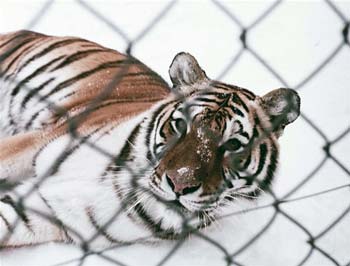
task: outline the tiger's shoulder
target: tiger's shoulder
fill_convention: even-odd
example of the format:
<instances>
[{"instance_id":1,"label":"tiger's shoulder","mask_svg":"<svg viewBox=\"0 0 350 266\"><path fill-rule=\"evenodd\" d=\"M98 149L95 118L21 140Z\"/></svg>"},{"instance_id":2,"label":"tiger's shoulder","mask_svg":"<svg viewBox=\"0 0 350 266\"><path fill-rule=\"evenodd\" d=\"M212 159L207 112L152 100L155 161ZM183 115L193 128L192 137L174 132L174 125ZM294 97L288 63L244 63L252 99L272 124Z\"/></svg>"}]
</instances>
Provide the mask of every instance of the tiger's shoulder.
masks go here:
<instances>
[{"instance_id":1,"label":"tiger's shoulder","mask_svg":"<svg viewBox=\"0 0 350 266\"><path fill-rule=\"evenodd\" d=\"M112 121L125 120L146 110L155 103L167 97L170 91L167 83L156 73L132 56L123 54L90 41L75 37L58 37L45 35L30 31L24 30L0 35L0 66L1 88L0 95L3 99L4 108L0 110L2 118L9 122L7 126L13 134L54 125L67 123L67 118L75 117L84 114L85 124L101 124Z\"/></svg>"}]
</instances>

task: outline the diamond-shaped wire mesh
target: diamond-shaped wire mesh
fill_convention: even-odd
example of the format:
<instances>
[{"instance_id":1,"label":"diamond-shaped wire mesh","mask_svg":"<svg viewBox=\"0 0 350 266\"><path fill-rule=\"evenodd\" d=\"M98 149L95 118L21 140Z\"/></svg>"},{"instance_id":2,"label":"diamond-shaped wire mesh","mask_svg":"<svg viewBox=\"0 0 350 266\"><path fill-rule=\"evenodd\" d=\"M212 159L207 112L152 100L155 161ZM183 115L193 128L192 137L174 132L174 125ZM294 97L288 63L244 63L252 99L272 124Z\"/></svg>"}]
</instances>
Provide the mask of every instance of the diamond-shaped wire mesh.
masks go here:
<instances>
[{"instance_id":1,"label":"diamond-shaped wire mesh","mask_svg":"<svg viewBox=\"0 0 350 266\"><path fill-rule=\"evenodd\" d=\"M309 224L305 225L306 221L299 219L288 206L296 202L302 202L341 190L349 190L350 184L350 179L342 184L305 195L298 193L305 186L314 181L327 164L332 163L335 170L334 175L341 173L350 178L350 172L347 162L349 158L343 158L338 156L334 149L337 145L341 145L344 140L349 137L350 131L349 123L338 125L338 136L328 137L327 130L320 127L314 120L315 114L306 113L302 111L301 118L321 141L322 158L318 164L303 172L303 177L288 191L281 196L269 191L274 202L252 208L236 211L219 218L224 219L247 213L254 213L266 208L274 209L265 225L237 248L229 249L223 245L218 240L208 236L205 231L199 231L189 228L190 232L213 248L222 253L221 260L227 265L251 265L241 261L242 255L264 236L268 230L272 230L277 220L282 219L292 227L297 228L305 237L305 251L296 261L295 265L303 265L308 263L315 252L322 256L328 265L350 266L350 240L345 242L348 246L348 256L347 261L340 261L333 249L320 243L320 239L329 237L337 226L350 214L350 202L344 202L345 206L343 210L327 220L316 232L311 229ZM232 56L228 57L226 65L217 76L218 80L222 79L233 69L240 68L240 58L250 55L260 67L274 77L281 86L295 89L301 93L309 83L316 79L320 75L327 75L327 68L334 63L344 50L349 51L349 29L350 23L349 19L335 1L324 0L324 8L328 8L330 17L336 15L342 28L335 27L335 35L339 36L339 40L332 49L330 49L324 57L315 59L317 63L309 73L303 73L302 79L295 79L285 78L283 72L265 57L263 52L254 43L254 36L269 29L262 27L265 21L273 17L275 13L286 4L282 1L277 1L266 4L253 21L249 23L243 22L236 12L233 4L228 2L213 0L211 3L214 14L232 25L232 33L223 32L219 34L237 34L237 38L240 48L234 51ZM74 2L83 10L91 14L95 20L108 27L120 39L125 43L125 53L133 55L135 49L142 52L143 43L156 27L161 28L163 22L179 3L175 0L165 3L158 3L160 7L150 20L141 27L136 34L128 34L129 31L118 24L97 7L98 3L79 0ZM88 140L79 136L75 130L79 124L84 122L85 118L98 102L108 97L111 89L120 81L122 74L127 72L127 67L112 80L95 101L91 103L91 107L79 117L69 120L72 137L61 157L74 148L77 140L83 145L89 145L115 161L115 157ZM122 262L108 255L107 251L115 250L115 252L131 243L115 243L111 247L97 251L89 248L89 242L104 232L104 228L108 228L108 223L96 231L96 235L89 240L84 240L81 247L83 255L58 265L85 264L88 258L96 256L111 264L120 265L126 265ZM48 0L38 11L26 28L33 29L41 20L45 19L54 4L54 0ZM184 239L174 240L174 245L166 256L159 261L157 265L166 265L171 258L185 243ZM38 186L57 169L61 161L59 157L52 166L39 180L36 184ZM19 204L36 189L34 188L19 200ZM55 222L53 217L38 213ZM334 89L333 93L337 93L336 88L321 88L327 90ZM118 217L119 211L113 217L110 222ZM126 198L125 204L132 199ZM34 205L31 211L36 212ZM132 174L134 169L128 169ZM77 235L79 232L70 232ZM350 96L347 100L349 106ZM55 103L50 103L53 108ZM95 32L91 32L92 37Z\"/></svg>"}]
</instances>

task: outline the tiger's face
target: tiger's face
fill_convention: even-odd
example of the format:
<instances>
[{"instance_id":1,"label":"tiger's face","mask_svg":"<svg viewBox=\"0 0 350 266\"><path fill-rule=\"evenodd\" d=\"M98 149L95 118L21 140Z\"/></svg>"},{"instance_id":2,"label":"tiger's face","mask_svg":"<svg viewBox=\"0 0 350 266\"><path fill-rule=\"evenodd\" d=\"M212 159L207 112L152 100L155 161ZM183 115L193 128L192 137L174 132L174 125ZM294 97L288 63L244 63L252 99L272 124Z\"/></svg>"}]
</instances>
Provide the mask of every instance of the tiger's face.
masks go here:
<instances>
[{"instance_id":1,"label":"tiger's face","mask_svg":"<svg viewBox=\"0 0 350 266\"><path fill-rule=\"evenodd\" d=\"M268 190L276 170L278 154L278 145L277 140L286 125L294 121L299 115L300 98L295 91L288 89L277 89L262 97L257 96L247 90L215 81L209 80L194 58L190 54L180 53L175 58L170 68L170 76L173 82L173 97L158 107L155 112L149 127L149 159L154 163L154 168L148 180L149 187L159 202L164 205L165 210L174 210L186 215L202 214L215 216L218 209L240 197L255 198L260 192Z\"/></svg>"},{"instance_id":2,"label":"tiger's face","mask_svg":"<svg viewBox=\"0 0 350 266\"><path fill-rule=\"evenodd\" d=\"M232 200L236 195L246 196L257 193L260 187L270 182L272 175L268 176L268 168L275 168L278 152L276 138L272 133L259 140L267 123L259 120L253 101L244 108L244 104L237 106L237 99L242 99L247 96L237 91L218 92L210 89L203 93L195 93L189 97L174 102L173 108L164 110L162 119L155 135L153 155L157 162L151 185L164 200L172 201L187 210L192 212L204 210L209 211L215 209L223 200ZM257 168L259 163L265 167ZM258 181L262 181L259 187Z\"/></svg>"},{"instance_id":3,"label":"tiger's face","mask_svg":"<svg viewBox=\"0 0 350 266\"><path fill-rule=\"evenodd\" d=\"M128 148L122 154L132 149L133 156L122 157L128 159L124 178L119 178L119 189L127 191L131 202L127 204L134 213L135 217L152 229L154 234L162 238L172 238L186 233L184 223L189 223L191 227L200 228L209 225L216 216L221 213L222 207L236 202L238 198L255 198L263 191L268 191L276 169L279 148L277 141L285 126L295 120L299 114L300 99L295 91L288 89L278 89L260 97L245 89L210 80L191 55L181 52L174 58L169 71L174 86L171 96L153 108L143 123L142 127L137 127L129 140Z\"/></svg>"}]
</instances>

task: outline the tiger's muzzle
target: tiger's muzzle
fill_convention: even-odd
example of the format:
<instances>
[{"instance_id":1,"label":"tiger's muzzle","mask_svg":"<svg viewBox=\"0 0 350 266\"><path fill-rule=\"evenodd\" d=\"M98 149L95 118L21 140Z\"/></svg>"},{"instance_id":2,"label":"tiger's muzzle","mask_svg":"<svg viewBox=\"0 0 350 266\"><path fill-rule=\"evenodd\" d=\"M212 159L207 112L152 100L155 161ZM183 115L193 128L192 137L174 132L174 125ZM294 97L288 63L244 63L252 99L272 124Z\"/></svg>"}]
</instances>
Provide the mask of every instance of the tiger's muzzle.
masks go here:
<instances>
[{"instance_id":1,"label":"tiger's muzzle","mask_svg":"<svg viewBox=\"0 0 350 266\"><path fill-rule=\"evenodd\" d=\"M187 134L181 137L165 154L158 167L158 172L159 176L163 176L164 173L167 182L177 197L192 193L202 188L202 192L201 196L212 194L218 190L223 178L221 166L223 156L218 149L218 139L214 133L203 127L197 127L199 128L194 128Z\"/></svg>"}]
</instances>

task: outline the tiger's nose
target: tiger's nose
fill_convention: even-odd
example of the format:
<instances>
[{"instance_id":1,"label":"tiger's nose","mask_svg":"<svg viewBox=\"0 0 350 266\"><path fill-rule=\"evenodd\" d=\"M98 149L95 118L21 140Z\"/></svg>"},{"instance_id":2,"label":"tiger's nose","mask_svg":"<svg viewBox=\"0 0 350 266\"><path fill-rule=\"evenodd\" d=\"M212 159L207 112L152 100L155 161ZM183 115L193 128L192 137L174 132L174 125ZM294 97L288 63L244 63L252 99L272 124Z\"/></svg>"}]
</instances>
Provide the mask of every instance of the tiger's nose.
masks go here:
<instances>
[{"instance_id":1,"label":"tiger's nose","mask_svg":"<svg viewBox=\"0 0 350 266\"><path fill-rule=\"evenodd\" d=\"M199 181L192 180L190 181L186 180L182 180L182 178L176 178L169 176L166 173L166 178L167 182L171 188L175 193L178 198L180 195L184 195L192 193L196 191L201 187L201 183L197 182Z\"/></svg>"}]
</instances>

